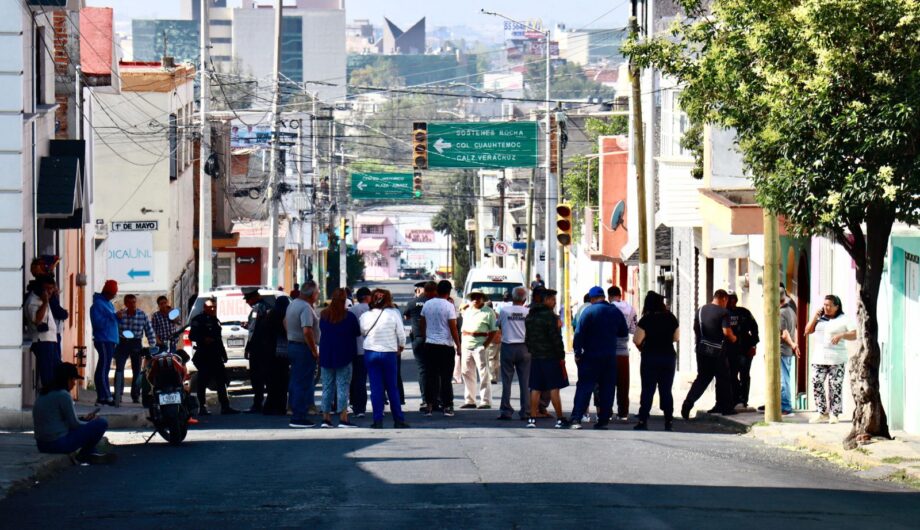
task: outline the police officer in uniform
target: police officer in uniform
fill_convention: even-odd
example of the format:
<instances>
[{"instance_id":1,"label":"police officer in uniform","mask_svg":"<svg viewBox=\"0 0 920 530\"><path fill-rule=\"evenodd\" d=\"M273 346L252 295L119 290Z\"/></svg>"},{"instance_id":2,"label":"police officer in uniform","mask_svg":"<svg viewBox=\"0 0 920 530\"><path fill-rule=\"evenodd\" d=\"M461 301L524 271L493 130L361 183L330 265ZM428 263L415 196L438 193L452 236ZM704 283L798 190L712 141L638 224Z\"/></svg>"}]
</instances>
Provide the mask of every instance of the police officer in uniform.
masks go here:
<instances>
[{"instance_id":1,"label":"police officer in uniform","mask_svg":"<svg viewBox=\"0 0 920 530\"><path fill-rule=\"evenodd\" d=\"M254 395L250 413L259 413L263 411L267 373L271 359L275 352L276 344L276 338L271 329L269 318L270 305L262 298L257 287L247 287L242 290L243 298L252 308L246 327L248 331L248 339L245 349L245 355L249 362L250 379Z\"/></svg>"},{"instance_id":2,"label":"police officer in uniform","mask_svg":"<svg viewBox=\"0 0 920 530\"><path fill-rule=\"evenodd\" d=\"M199 415L204 416L211 415L206 406L206 391L209 385L217 391L219 401L221 405L221 414L235 414L239 412L230 406L227 390L227 378L224 364L227 360L227 354L222 341L221 332L221 324L216 315L216 299L209 299L204 302L203 311L192 319L190 323L189 339L195 343L195 351L193 361L198 370L197 383L197 393L200 404Z\"/></svg>"},{"instance_id":3,"label":"police officer in uniform","mask_svg":"<svg viewBox=\"0 0 920 530\"><path fill-rule=\"evenodd\" d=\"M437 295L437 284L432 281L415 283L417 297L407 303L403 312L404 319L411 325L410 339L413 353L418 369L418 381L420 389L421 399L420 411L427 411L428 405L425 394L426 376L426 368L424 362L423 349L425 342L425 337L421 330L420 324L422 308L426 302ZM439 408L435 402L435 409Z\"/></svg>"}]
</instances>

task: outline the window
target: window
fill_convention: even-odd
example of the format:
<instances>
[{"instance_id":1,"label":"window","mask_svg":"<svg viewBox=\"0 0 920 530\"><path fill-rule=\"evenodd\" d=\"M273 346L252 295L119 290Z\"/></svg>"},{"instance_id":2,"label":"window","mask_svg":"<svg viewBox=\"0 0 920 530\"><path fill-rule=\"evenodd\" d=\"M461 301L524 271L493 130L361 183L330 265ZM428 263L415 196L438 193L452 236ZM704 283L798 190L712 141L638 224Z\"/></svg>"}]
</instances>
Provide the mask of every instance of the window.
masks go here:
<instances>
[{"instance_id":1,"label":"window","mask_svg":"<svg viewBox=\"0 0 920 530\"><path fill-rule=\"evenodd\" d=\"M46 78L45 71L46 55L47 51L45 46L44 37L44 28L35 26L34 61L34 66L35 74L33 78L34 88L35 106L45 104L45 82Z\"/></svg>"},{"instance_id":2,"label":"window","mask_svg":"<svg viewBox=\"0 0 920 530\"><path fill-rule=\"evenodd\" d=\"M169 172L170 180L176 180L178 177L178 165L179 161L178 156L178 147L177 128L178 126L176 114L170 114L169 117L168 133L169 143Z\"/></svg>"},{"instance_id":3,"label":"window","mask_svg":"<svg viewBox=\"0 0 920 530\"><path fill-rule=\"evenodd\" d=\"M690 125L686 114L680 109L679 98L680 91L672 88L663 91L661 105L661 156L679 156L683 157L690 156L689 152L679 146L684 135Z\"/></svg>"},{"instance_id":4,"label":"window","mask_svg":"<svg viewBox=\"0 0 920 530\"><path fill-rule=\"evenodd\" d=\"M231 20L213 19L212 19L210 21L210 25L215 26L229 26L233 25Z\"/></svg>"},{"instance_id":5,"label":"window","mask_svg":"<svg viewBox=\"0 0 920 530\"><path fill-rule=\"evenodd\" d=\"M211 40L212 44L231 44L232 42L232 38L226 37L212 37Z\"/></svg>"},{"instance_id":6,"label":"window","mask_svg":"<svg viewBox=\"0 0 920 530\"><path fill-rule=\"evenodd\" d=\"M180 107L177 114L177 122L176 133L178 137L176 143L177 173L183 171L185 167L185 143L184 139L185 133L185 109Z\"/></svg>"},{"instance_id":7,"label":"window","mask_svg":"<svg viewBox=\"0 0 920 530\"><path fill-rule=\"evenodd\" d=\"M361 234L375 234L382 235L384 232L384 227L381 225L361 225Z\"/></svg>"}]
</instances>

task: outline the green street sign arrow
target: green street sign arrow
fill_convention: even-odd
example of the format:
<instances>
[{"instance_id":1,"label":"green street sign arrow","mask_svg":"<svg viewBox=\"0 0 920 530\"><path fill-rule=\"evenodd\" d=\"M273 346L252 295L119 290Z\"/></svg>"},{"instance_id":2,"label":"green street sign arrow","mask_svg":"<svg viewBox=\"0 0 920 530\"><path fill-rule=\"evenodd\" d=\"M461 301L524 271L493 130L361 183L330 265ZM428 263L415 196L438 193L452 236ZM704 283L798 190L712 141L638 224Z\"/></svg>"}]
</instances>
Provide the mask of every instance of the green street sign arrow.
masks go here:
<instances>
[{"instance_id":1,"label":"green street sign arrow","mask_svg":"<svg viewBox=\"0 0 920 530\"><path fill-rule=\"evenodd\" d=\"M351 197L355 200L386 200L413 199L413 173L351 173Z\"/></svg>"},{"instance_id":2,"label":"green street sign arrow","mask_svg":"<svg viewBox=\"0 0 920 530\"><path fill-rule=\"evenodd\" d=\"M488 122L454 123L428 123L428 167L433 168L485 168L538 167L538 130L536 122Z\"/></svg>"}]
</instances>

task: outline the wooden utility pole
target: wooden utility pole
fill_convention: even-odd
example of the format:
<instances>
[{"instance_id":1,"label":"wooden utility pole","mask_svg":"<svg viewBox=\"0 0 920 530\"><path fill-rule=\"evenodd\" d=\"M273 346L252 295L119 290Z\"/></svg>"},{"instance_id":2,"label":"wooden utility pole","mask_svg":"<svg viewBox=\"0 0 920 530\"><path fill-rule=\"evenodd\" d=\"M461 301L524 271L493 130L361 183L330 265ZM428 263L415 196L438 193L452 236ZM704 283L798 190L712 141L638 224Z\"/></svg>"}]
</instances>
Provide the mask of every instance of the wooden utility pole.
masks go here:
<instances>
[{"instance_id":1,"label":"wooden utility pole","mask_svg":"<svg viewBox=\"0 0 920 530\"><path fill-rule=\"evenodd\" d=\"M782 420L781 402L780 347L779 308L779 248L778 225L776 216L764 209L764 286L764 336L766 375L766 382L765 421L774 422Z\"/></svg>"},{"instance_id":2,"label":"wooden utility pole","mask_svg":"<svg viewBox=\"0 0 920 530\"><path fill-rule=\"evenodd\" d=\"M640 79L641 69L631 60L629 69L632 86L631 104L632 108L634 159L637 178L637 194L639 257L639 299L643 301L647 291L651 274L649 261L648 240L648 225L646 204L645 148ZM638 39L639 31L637 16L637 3L633 1L633 15L629 21L630 31L634 39Z\"/></svg>"},{"instance_id":3,"label":"wooden utility pole","mask_svg":"<svg viewBox=\"0 0 920 530\"><path fill-rule=\"evenodd\" d=\"M536 168L532 169L528 189L527 227L527 239L525 272L525 286L529 286L532 279L532 274L534 258L534 229L534 198L535 188Z\"/></svg>"}]
</instances>

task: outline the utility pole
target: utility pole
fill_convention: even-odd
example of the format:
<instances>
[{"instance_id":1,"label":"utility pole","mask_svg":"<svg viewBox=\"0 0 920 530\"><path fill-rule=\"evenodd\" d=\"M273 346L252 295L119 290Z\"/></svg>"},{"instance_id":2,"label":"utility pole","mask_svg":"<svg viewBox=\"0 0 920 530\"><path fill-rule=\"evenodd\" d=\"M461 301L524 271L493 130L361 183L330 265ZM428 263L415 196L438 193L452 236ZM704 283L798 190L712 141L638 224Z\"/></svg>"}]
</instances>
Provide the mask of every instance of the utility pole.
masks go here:
<instances>
[{"instance_id":1,"label":"utility pole","mask_svg":"<svg viewBox=\"0 0 920 530\"><path fill-rule=\"evenodd\" d=\"M649 240L646 196L645 151L644 130L643 126L640 78L641 71L634 61L630 62L630 75L632 86L631 104L632 108L634 159L637 177L637 198L639 233L639 299L643 300L648 289L650 274L649 254L648 249ZM630 30L633 38L638 39L639 29L637 18L637 0L633 0L633 13L629 20Z\"/></svg>"},{"instance_id":2,"label":"utility pole","mask_svg":"<svg viewBox=\"0 0 920 530\"><path fill-rule=\"evenodd\" d=\"M331 110L330 111L328 168L329 174L329 199L330 203L328 225L328 231L330 239L334 235L338 212L339 205L337 199L337 184L335 172L335 142L334 137L335 125ZM329 259L329 255L327 251L327 259L324 263L328 274ZM323 291L327 298L332 294L324 287Z\"/></svg>"},{"instance_id":3,"label":"utility pole","mask_svg":"<svg viewBox=\"0 0 920 530\"><path fill-rule=\"evenodd\" d=\"M499 180L498 185L500 196L500 198L498 232L498 240L504 242L505 208L505 195L506 181L503 169L502 176ZM503 268L505 264L505 258L502 256L498 256L498 267Z\"/></svg>"},{"instance_id":4,"label":"utility pole","mask_svg":"<svg viewBox=\"0 0 920 530\"><path fill-rule=\"evenodd\" d=\"M534 201L535 187L536 169L531 169L531 174L528 186L527 228L527 239L525 272L525 286L529 286L529 282L531 282L534 257Z\"/></svg>"},{"instance_id":5,"label":"utility pole","mask_svg":"<svg viewBox=\"0 0 920 530\"><path fill-rule=\"evenodd\" d=\"M269 206L269 217L270 237L268 251L269 256L268 267L268 285L273 288L278 285L278 214L278 201L275 196L278 177L278 167L280 163L280 129L279 105L280 95L280 77L282 26L282 0L274 0L274 27L275 31L273 71L272 84L273 90L271 116L271 140L270 177L267 192L267 198Z\"/></svg>"},{"instance_id":6,"label":"utility pole","mask_svg":"<svg viewBox=\"0 0 920 530\"><path fill-rule=\"evenodd\" d=\"M199 254L198 289L199 294L204 293L211 290L213 281L212 262L212 200L211 177L205 173L204 169L210 155L211 131L208 115L210 95L208 69L209 25L209 17L208 0L200 0L201 17L200 36L200 64L199 69L200 83L200 106L199 177L199 217L198 250Z\"/></svg>"},{"instance_id":7,"label":"utility pole","mask_svg":"<svg viewBox=\"0 0 920 530\"><path fill-rule=\"evenodd\" d=\"M349 202L345 200L345 184L343 175L341 182L341 187L340 200L337 201L338 207L338 212L341 220L340 225L339 254L339 284L342 289L347 288L347 257L346 224L346 212L345 205ZM344 157L345 159L344 144L340 147L344 150L341 152L340 166L344 168ZM333 144L334 146L335 128L335 123L333 119L332 123L333 129Z\"/></svg>"},{"instance_id":8,"label":"utility pole","mask_svg":"<svg viewBox=\"0 0 920 530\"><path fill-rule=\"evenodd\" d=\"M775 215L764 208L763 214L764 220L764 320L764 334L766 374L766 394L764 419L768 422L782 421L781 410L780 357L779 300L779 248L778 223Z\"/></svg>"},{"instance_id":9,"label":"utility pole","mask_svg":"<svg viewBox=\"0 0 920 530\"><path fill-rule=\"evenodd\" d=\"M317 202L319 198L318 191L318 140L316 131L319 123L317 111L318 92L314 91L312 95L311 140L311 167L312 173L311 200L310 228L311 234L310 242L311 246L310 255L310 276L315 282L319 275L318 260L318 214Z\"/></svg>"},{"instance_id":10,"label":"utility pole","mask_svg":"<svg viewBox=\"0 0 920 530\"><path fill-rule=\"evenodd\" d=\"M545 32L545 100L544 104L546 134L544 143L546 175L545 192L545 242L544 249L546 261L546 275L545 284L551 288L556 286L556 244L552 243L550 238L555 231L555 212L558 198L556 194L557 186L551 171L551 136L552 132L551 125L550 89L551 71L550 32L548 28ZM527 278L528 283L533 278Z\"/></svg>"}]
</instances>

